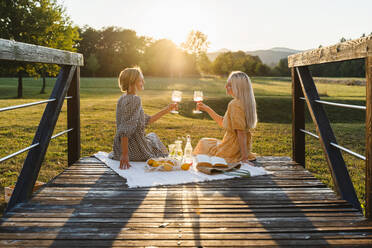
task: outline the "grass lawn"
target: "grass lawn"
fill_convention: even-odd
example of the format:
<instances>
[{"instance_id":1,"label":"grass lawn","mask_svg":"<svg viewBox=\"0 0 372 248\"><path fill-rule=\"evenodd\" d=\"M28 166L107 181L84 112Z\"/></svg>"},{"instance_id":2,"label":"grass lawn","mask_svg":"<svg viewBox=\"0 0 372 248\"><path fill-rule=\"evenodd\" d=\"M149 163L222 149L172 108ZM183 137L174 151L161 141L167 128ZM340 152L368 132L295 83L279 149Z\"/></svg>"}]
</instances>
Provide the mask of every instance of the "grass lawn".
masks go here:
<instances>
[{"instance_id":1,"label":"grass lawn","mask_svg":"<svg viewBox=\"0 0 372 248\"><path fill-rule=\"evenodd\" d=\"M184 92L179 115L167 115L149 127L147 132L156 132L166 145L172 142L178 137L191 134L193 147L201 137L213 137L222 138L224 132L206 114L196 115L192 114L192 109L196 106L192 100L193 90L203 90L205 97L205 102L215 109L218 113L223 114L230 99L226 96L224 87L225 79L201 78L158 78L146 77L145 91L140 93L145 112L151 115L167 105L170 101L170 96L173 88ZM252 79L257 102L259 123L253 134L253 151L263 156L267 155L276 156L291 156L291 84L288 78L273 78L257 77ZM115 130L115 112L116 102L121 93L118 88L116 78L81 78L81 128L82 156L90 156L99 151L110 151ZM35 132L39 123L45 104L28 108L15 110L1 113L0 124L0 157L5 156L31 144ZM365 149L365 111L344 109L326 106L327 112L339 144L364 155ZM56 79L47 79L47 94L40 95L41 80L29 79L24 79L24 99L14 99L17 91L17 78L0 78L0 107L15 105L48 98ZM41 169L38 180L47 182L67 167L67 136L62 136L51 141L44 163ZM349 86L345 84L325 84L321 83L317 85L322 99L360 105L365 105L365 86ZM307 136L306 141L307 167L317 178L333 188L331 176L318 140ZM15 184L26 154L23 154L0 164L0 214L5 206L3 187ZM343 154L360 200L364 205L364 186L365 166L364 162L349 155ZM66 129L66 106L64 106L56 127L55 133ZM311 120L307 114L306 129L316 132Z\"/></svg>"}]
</instances>

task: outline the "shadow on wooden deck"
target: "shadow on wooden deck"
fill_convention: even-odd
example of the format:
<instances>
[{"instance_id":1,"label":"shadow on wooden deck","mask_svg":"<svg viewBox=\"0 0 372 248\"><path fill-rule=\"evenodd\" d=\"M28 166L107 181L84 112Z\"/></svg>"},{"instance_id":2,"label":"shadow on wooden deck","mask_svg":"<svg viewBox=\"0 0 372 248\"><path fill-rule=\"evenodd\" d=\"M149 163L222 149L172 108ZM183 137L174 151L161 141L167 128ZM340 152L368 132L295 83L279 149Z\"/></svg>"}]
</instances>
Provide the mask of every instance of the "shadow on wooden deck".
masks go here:
<instances>
[{"instance_id":1,"label":"shadow on wooden deck","mask_svg":"<svg viewBox=\"0 0 372 248\"><path fill-rule=\"evenodd\" d=\"M19 206L5 216L0 225L0 246L19 247L131 247L207 247L294 246L318 247L331 246L372 246L372 223L367 223L362 215L348 203L338 199L334 192L327 188L302 167L281 158L259 158L258 164L275 173L271 175L265 176L169 186L129 189L126 185L125 180L117 175L113 171L94 159L87 158L69 168L36 194L28 203Z\"/></svg>"}]
</instances>

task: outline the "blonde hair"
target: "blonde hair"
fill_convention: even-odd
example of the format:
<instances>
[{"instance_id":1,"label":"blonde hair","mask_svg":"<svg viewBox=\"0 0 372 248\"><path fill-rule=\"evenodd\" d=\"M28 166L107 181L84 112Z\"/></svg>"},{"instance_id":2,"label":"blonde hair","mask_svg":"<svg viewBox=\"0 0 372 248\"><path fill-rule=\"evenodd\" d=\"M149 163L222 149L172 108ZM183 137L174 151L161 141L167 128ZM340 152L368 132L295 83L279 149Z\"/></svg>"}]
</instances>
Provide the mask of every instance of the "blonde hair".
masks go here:
<instances>
[{"instance_id":1,"label":"blonde hair","mask_svg":"<svg viewBox=\"0 0 372 248\"><path fill-rule=\"evenodd\" d=\"M126 68L120 72L118 79L118 85L122 92L124 92L128 91L129 87L135 85L135 84L143 75L141 69L138 67L135 67L131 68Z\"/></svg>"},{"instance_id":2,"label":"blonde hair","mask_svg":"<svg viewBox=\"0 0 372 248\"><path fill-rule=\"evenodd\" d=\"M246 123L248 128L255 128L257 123L256 103L254 94L250 78L246 73L239 71L234 71L230 73L227 81L231 83L232 87L232 91L235 97L240 100L244 107L245 113Z\"/></svg>"}]
</instances>

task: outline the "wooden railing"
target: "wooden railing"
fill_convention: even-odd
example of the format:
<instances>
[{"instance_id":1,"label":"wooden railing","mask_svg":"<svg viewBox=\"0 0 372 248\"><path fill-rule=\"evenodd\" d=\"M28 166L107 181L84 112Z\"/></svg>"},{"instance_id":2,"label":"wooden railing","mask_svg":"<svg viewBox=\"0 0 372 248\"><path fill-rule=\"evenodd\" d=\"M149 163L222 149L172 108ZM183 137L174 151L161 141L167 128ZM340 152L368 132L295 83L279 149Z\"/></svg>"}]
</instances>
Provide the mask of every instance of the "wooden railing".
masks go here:
<instances>
[{"instance_id":1,"label":"wooden railing","mask_svg":"<svg viewBox=\"0 0 372 248\"><path fill-rule=\"evenodd\" d=\"M8 111L40 104L47 104L33 140L30 146L0 159L0 163L17 155L27 151L28 153L19 176L14 190L6 210L7 212L11 209L18 203L25 202L30 198L50 141L50 140L68 132L68 164L71 165L80 158L80 95L79 91L80 85L80 68L83 64L83 57L81 54L55 49L17 42L8 40L0 39L0 60L23 62L35 62L60 65L61 69L51 94L48 100L8 107L0 109L0 112ZM67 121L68 129L52 136L64 101L67 98Z\"/></svg>"},{"instance_id":2,"label":"wooden railing","mask_svg":"<svg viewBox=\"0 0 372 248\"><path fill-rule=\"evenodd\" d=\"M366 166L365 186L366 194L366 199L365 214L368 219L372 219L372 115L372 36L362 38L345 42L330 46L292 55L288 57L288 65L291 69L292 77L292 96L293 100L292 111L292 138L293 160L305 166L305 133L319 139L327 160L336 189L341 198L347 200L356 208L361 209L360 204L343 158L341 152L342 151L346 152L360 159L365 160ZM366 106L359 106L343 104L325 101L320 100L318 92L308 67L310 65L357 59L365 58L366 82ZM355 109L366 111L366 147L365 156L338 145L326 113L323 108L323 104ZM309 111L317 131L317 135L305 130L304 102L306 101Z\"/></svg>"}]
</instances>

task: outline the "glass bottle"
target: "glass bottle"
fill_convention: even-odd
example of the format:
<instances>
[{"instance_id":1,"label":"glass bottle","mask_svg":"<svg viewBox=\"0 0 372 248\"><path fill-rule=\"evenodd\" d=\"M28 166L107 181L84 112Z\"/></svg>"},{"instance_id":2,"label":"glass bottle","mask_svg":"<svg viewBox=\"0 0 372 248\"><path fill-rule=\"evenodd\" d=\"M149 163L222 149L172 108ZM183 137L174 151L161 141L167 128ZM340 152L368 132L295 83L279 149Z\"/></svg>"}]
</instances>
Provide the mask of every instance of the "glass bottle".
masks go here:
<instances>
[{"instance_id":1,"label":"glass bottle","mask_svg":"<svg viewBox=\"0 0 372 248\"><path fill-rule=\"evenodd\" d=\"M190 135L187 135L187 139L184 151L184 163L192 163L192 153L193 149L191 143L191 139Z\"/></svg>"}]
</instances>

